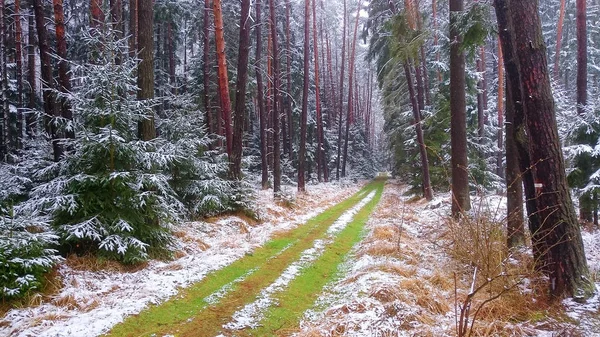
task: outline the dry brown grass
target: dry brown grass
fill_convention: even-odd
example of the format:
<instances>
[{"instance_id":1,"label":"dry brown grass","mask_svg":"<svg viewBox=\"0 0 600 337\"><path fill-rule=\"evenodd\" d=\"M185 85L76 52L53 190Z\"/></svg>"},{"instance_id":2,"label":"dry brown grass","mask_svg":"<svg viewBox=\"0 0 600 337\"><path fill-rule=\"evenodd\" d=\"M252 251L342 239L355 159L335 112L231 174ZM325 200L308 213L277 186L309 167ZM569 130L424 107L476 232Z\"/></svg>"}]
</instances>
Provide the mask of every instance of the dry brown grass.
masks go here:
<instances>
[{"instance_id":1,"label":"dry brown grass","mask_svg":"<svg viewBox=\"0 0 600 337\"><path fill-rule=\"evenodd\" d=\"M133 265L125 265L116 261L105 259L92 255L87 255L79 256L75 254L71 254L66 259L65 264L74 270L81 271L88 271L95 272L99 271L116 272L124 273L131 272L135 272L143 269L147 267L148 261Z\"/></svg>"},{"instance_id":2,"label":"dry brown grass","mask_svg":"<svg viewBox=\"0 0 600 337\"><path fill-rule=\"evenodd\" d=\"M368 240L379 241L383 241L396 242L399 234L399 229L396 227L388 225L378 226L374 228Z\"/></svg>"}]
</instances>

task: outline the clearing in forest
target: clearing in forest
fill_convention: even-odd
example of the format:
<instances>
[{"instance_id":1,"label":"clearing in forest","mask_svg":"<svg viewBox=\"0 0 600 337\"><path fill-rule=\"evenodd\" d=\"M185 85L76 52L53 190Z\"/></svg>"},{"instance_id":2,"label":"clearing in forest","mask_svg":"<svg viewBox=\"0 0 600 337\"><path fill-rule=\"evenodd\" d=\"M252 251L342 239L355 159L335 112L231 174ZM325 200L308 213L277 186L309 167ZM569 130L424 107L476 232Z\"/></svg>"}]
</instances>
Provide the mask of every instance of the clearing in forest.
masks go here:
<instances>
[{"instance_id":1,"label":"clearing in forest","mask_svg":"<svg viewBox=\"0 0 600 337\"><path fill-rule=\"evenodd\" d=\"M324 286L338 277L338 268L356 243L362 238L364 226L381 196L385 180L377 179L349 198L332 207L293 230L280 234L259 248L228 266L209 274L201 281L183 290L175 297L161 305L153 306L115 326L108 336L213 336L217 335L258 336L283 335L298 328L298 322L306 310L312 307Z\"/></svg>"}]
</instances>

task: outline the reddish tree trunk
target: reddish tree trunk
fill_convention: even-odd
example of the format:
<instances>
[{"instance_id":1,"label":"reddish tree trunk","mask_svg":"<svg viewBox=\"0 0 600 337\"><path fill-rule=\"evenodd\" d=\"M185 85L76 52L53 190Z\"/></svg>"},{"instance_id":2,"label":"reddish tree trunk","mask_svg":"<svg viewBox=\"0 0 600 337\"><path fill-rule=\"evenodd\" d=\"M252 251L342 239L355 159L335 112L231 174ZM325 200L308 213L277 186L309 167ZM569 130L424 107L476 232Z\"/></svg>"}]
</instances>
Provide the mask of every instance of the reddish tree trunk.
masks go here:
<instances>
[{"instance_id":1,"label":"reddish tree trunk","mask_svg":"<svg viewBox=\"0 0 600 337\"><path fill-rule=\"evenodd\" d=\"M343 0L343 18L342 35L341 64L339 88L340 90L339 104L338 127L337 162L336 165L336 179L339 180L340 178L341 159L342 139L342 123L343 111L344 89L344 73L345 69L346 37L347 10L346 5L346 0Z\"/></svg>"},{"instance_id":2,"label":"reddish tree trunk","mask_svg":"<svg viewBox=\"0 0 600 337\"><path fill-rule=\"evenodd\" d=\"M138 79L137 78L138 89L137 98L140 100L152 99L154 95L154 21L153 0L138 0L138 53L140 60L137 73ZM138 125L138 132L141 139L146 141L156 138L156 131L154 117L154 113L150 112Z\"/></svg>"},{"instance_id":3,"label":"reddish tree trunk","mask_svg":"<svg viewBox=\"0 0 600 337\"><path fill-rule=\"evenodd\" d=\"M4 0L0 0L0 103L1 121L2 121L0 129L0 161L4 161L10 149L10 133L9 129L10 117L10 110L8 98L8 88L7 59L6 26L5 4Z\"/></svg>"},{"instance_id":4,"label":"reddish tree trunk","mask_svg":"<svg viewBox=\"0 0 600 337\"><path fill-rule=\"evenodd\" d=\"M103 3L103 0L90 0L90 27L95 28L99 28L104 21Z\"/></svg>"},{"instance_id":5,"label":"reddish tree trunk","mask_svg":"<svg viewBox=\"0 0 600 337\"><path fill-rule=\"evenodd\" d=\"M561 3L558 23L557 26L557 31L556 46L554 64L554 70L553 75L558 81L559 75L560 51L561 51L564 20L566 9L566 0L561 0Z\"/></svg>"},{"instance_id":6,"label":"reddish tree trunk","mask_svg":"<svg viewBox=\"0 0 600 337\"><path fill-rule=\"evenodd\" d=\"M238 63L236 89L234 134L233 135L233 149L231 159L232 166L231 167L232 177L238 180L242 180L242 172L241 167L243 144L243 135L245 115L245 108L246 86L248 75L248 63L250 39L250 0L242 0L241 7L241 15L239 41Z\"/></svg>"},{"instance_id":7,"label":"reddish tree trunk","mask_svg":"<svg viewBox=\"0 0 600 337\"><path fill-rule=\"evenodd\" d=\"M36 81L35 42L35 36L34 13L30 13L28 20L28 73L29 95L29 101L28 106L30 110L34 110L36 107ZM25 126L26 133L29 138L33 138L36 132L36 119L33 113L31 111L27 113L25 121L26 125Z\"/></svg>"},{"instance_id":8,"label":"reddish tree trunk","mask_svg":"<svg viewBox=\"0 0 600 337\"><path fill-rule=\"evenodd\" d=\"M276 0L269 0L271 27L272 50L273 94L273 109L272 113L273 127L273 187L275 196L279 195L281 187L280 144L280 128L279 126L280 122L278 104L280 94L279 91L279 81L280 71L278 57L278 49L276 16L275 11Z\"/></svg>"},{"instance_id":9,"label":"reddish tree trunk","mask_svg":"<svg viewBox=\"0 0 600 337\"><path fill-rule=\"evenodd\" d=\"M213 0L213 10L215 25L215 40L218 68L219 93L221 105L221 113L224 124L226 143L226 151L229 156L232 156L233 138L231 124L231 103L229 94L228 73L227 68L225 44L223 26L222 10L221 5L221 0Z\"/></svg>"},{"instance_id":10,"label":"reddish tree trunk","mask_svg":"<svg viewBox=\"0 0 600 337\"><path fill-rule=\"evenodd\" d=\"M348 151L349 134L349 130L351 122L353 111L352 95L354 75L355 56L357 37L358 23L360 16L360 9L361 1L359 1L357 5L357 9L354 28L352 49L350 55L350 59L348 72L349 78L349 87L348 100L346 121L346 125L344 147L344 152L342 168L342 177L346 177L346 167Z\"/></svg>"},{"instance_id":11,"label":"reddish tree trunk","mask_svg":"<svg viewBox=\"0 0 600 337\"><path fill-rule=\"evenodd\" d=\"M67 93L71 91L70 76L68 69L67 56L66 33L64 18L63 0L53 0L54 14L55 22L56 40L57 54L59 58L58 64L59 90L63 93ZM69 121L73 119L71 107L66 98L62 98L60 104L62 117ZM65 133L66 137L70 138L74 138L74 131L72 127L67 127Z\"/></svg>"},{"instance_id":12,"label":"reddish tree trunk","mask_svg":"<svg viewBox=\"0 0 600 337\"><path fill-rule=\"evenodd\" d=\"M129 0L129 11L130 15L129 26L129 54L131 58L135 57L138 49L137 45L138 39L138 0Z\"/></svg>"},{"instance_id":13,"label":"reddish tree trunk","mask_svg":"<svg viewBox=\"0 0 600 337\"><path fill-rule=\"evenodd\" d=\"M262 189L268 189L268 173L266 127L267 127L266 117L267 118L264 106L263 97L264 92L263 85L262 70L261 72L260 65L262 62L262 35L261 0L257 0L256 3L256 61L255 68L257 84L257 103L259 112L260 126L260 138L261 160L261 183Z\"/></svg>"},{"instance_id":14,"label":"reddish tree trunk","mask_svg":"<svg viewBox=\"0 0 600 337\"><path fill-rule=\"evenodd\" d=\"M309 45L310 33L309 29L310 25L310 0L304 0L304 48L303 53L303 86L302 105L301 118L300 139L299 150L298 173L298 192L305 192L305 170L306 140L307 136L306 134L307 124L309 83L310 79L309 72L310 44Z\"/></svg>"},{"instance_id":15,"label":"reddish tree trunk","mask_svg":"<svg viewBox=\"0 0 600 337\"><path fill-rule=\"evenodd\" d=\"M316 11L316 0L312 0L313 27L313 44L315 64L315 98L316 102L317 136L317 154L318 176L318 180L321 181L321 172L323 177L326 183L328 179L327 165L325 165L324 154L324 142L323 125L321 105L320 88L319 55L319 51L317 41Z\"/></svg>"},{"instance_id":16,"label":"reddish tree trunk","mask_svg":"<svg viewBox=\"0 0 600 337\"><path fill-rule=\"evenodd\" d=\"M292 89L291 66L292 61L291 44L290 21L291 2L288 0L285 1L286 8L286 20L285 24L286 40L286 79L287 77L286 109L287 129L285 125L283 125L283 136L285 151L288 155L290 159L293 156L292 145L294 141L292 107L292 102L291 95Z\"/></svg>"},{"instance_id":17,"label":"reddish tree trunk","mask_svg":"<svg viewBox=\"0 0 600 337\"><path fill-rule=\"evenodd\" d=\"M586 0L576 0L577 12L577 57L577 110L579 114L583 114L587 103L587 28L586 17L587 13L586 6Z\"/></svg>"},{"instance_id":18,"label":"reddish tree trunk","mask_svg":"<svg viewBox=\"0 0 600 337\"><path fill-rule=\"evenodd\" d=\"M449 0L450 14L450 93L451 127L452 200L452 214L456 217L462 212L470 211L469 181L467 151L466 116L466 94L465 90L466 86L465 71L465 55L460 46L462 38L456 25L457 17L464 9L464 5L463 0Z\"/></svg>"},{"instance_id":19,"label":"reddish tree trunk","mask_svg":"<svg viewBox=\"0 0 600 337\"><path fill-rule=\"evenodd\" d=\"M410 68L410 61L405 61L403 65L411 102L415 127L421 160L422 180L424 196L428 201L433 200L433 195L430 180L429 166L428 161L426 147L424 141L423 133L421 125L421 121L419 107L415 93Z\"/></svg>"}]
</instances>

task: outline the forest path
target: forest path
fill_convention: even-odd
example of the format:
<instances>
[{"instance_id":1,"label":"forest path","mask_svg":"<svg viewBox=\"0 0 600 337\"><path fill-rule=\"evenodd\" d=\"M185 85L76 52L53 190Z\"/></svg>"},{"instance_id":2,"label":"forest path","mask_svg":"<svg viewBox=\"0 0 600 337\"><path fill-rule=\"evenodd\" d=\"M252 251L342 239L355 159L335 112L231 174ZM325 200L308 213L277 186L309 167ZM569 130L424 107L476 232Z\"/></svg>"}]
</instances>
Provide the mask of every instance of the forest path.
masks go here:
<instances>
[{"instance_id":1,"label":"forest path","mask_svg":"<svg viewBox=\"0 0 600 337\"><path fill-rule=\"evenodd\" d=\"M385 179L376 179L352 196L337 204L292 230L278 235L259 248L228 266L212 273L196 284L181 291L177 296L159 306L153 306L137 315L132 316L113 328L108 336L272 336L286 335L297 329L299 320L304 312L312 306L325 285L338 278L338 268L354 245L363 237L364 226L382 194Z\"/></svg>"}]
</instances>

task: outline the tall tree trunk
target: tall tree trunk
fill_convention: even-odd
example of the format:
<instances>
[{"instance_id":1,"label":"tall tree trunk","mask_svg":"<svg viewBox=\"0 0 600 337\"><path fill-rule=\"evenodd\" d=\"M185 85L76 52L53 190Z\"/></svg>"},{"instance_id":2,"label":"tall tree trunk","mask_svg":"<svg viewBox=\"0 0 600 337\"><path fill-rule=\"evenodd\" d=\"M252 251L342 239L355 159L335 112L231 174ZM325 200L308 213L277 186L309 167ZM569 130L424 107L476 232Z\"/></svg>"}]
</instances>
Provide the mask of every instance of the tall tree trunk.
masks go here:
<instances>
[{"instance_id":1,"label":"tall tree trunk","mask_svg":"<svg viewBox=\"0 0 600 337\"><path fill-rule=\"evenodd\" d=\"M109 3L110 9L111 21L116 37L120 39L124 36L124 32L123 9L123 5L122 0L110 0Z\"/></svg>"},{"instance_id":2,"label":"tall tree trunk","mask_svg":"<svg viewBox=\"0 0 600 337\"><path fill-rule=\"evenodd\" d=\"M231 159L232 166L231 167L233 177L238 180L242 180L241 160L242 162L242 146L245 115L245 110L246 86L248 75L248 63L250 39L250 0L242 0L241 7L241 16L239 40L238 65L237 73L234 126L233 143L233 149Z\"/></svg>"},{"instance_id":3,"label":"tall tree trunk","mask_svg":"<svg viewBox=\"0 0 600 337\"><path fill-rule=\"evenodd\" d=\"M470 211L469 178L468 170L467 147L466 120L466 107L465 90L466 86L465 73L465 55L461 48L462 38L456 25L457 17L464 9L464 5L463 0L449 0L450 16L450 98L451 120L451 148L452 180L452 214L456 217L462 212Z\"/></svg>"},{"instance_id":4,"label":"tall tree trunk","mask_svg":"<svg viewBox=\"0 0 600 337\"><path fill-rule=\"evenodd\" d=\"M167 39L166 43L168 47L169 72L169 82L171 87L171 91L173 95L177 94L177 87L175 69L175 51L173 29L173 23L169 22L167 25ZM184 49L186 48L184 45Z\"/></svg>"},{"instance_id":5,"label":"tall tree trunk","mask_svg":"<svg viewBox=\"0 0 600 337\"><path fill-rule=\"evenodd\" d=\"M138 89L137 97L140 101L154 98L154 19L153 0L137 0L138 6L137 10L138 16L138 53L140 60L138 65L137 76ZM156 134L154 114L152 110L138 125L138 131L140 139L147 141L156 138Z\"/></svg>"},{"instance_id":6,"label":"tall tree trunk","mask_svg":"<svg viewBox=\"0 0 600 337\"><path fill-rule=\"evenodd\" d=\"M485 69L484 50L476 62L477 66L477 70L481 76L477 83L477 90L478 88L477 97L477 111L478 133L478 143L483 146L485 133L484 126L485 128L484 113L484 75ZM482 149L480 152L481 159L485 157ZM499 87L503 87L500 84Z\"/></svg>"},{"instance_id":7,"label":"tall tree trunk","mask_svg":"<svg viewBox=\"0 0 600 337\"><path fill-rule=\"evenodd\" d=\"M321 181L321 172L323 177L326 183L328 179L327 167L324 158L324 142L323 125L321 105L320 88L319 55L319 51L317 41L316 8L316 0L312 0L313 27L313 44L315 64L315 98L316 102L317 136L317 154L318 176L318 180Z\"/></svg>"},{"instance_id":8,"label":"tall tree trunk","mask_svg":"<svg viewBox=\"0 0 600 337\"><path fill-rule=\"evenodd\" d=\"M586 0L576 0L577 14L576 20L577 24L577 99L577 108L578 114L583 114L585 111L585 107L587 103L587 28L586 17L587 13L586 6Z\"/></svg>"},{"instance_id":9,"label":"tall tree trunk","mask_svg":"<svg viewBox=\"0 0 600 337\"><path fill-rule=\"evenodd\" d=\"M537 0L509 0L509 11L514 35L520 38L513 40L520 72L519 77L524 108L526 130L529 141L530 164L534 179L538 185L537 211L543 220L540 231L548 248L543 254L550 279L550 291L552 295L559 298L565 295L573 296L577 299L587 299L593 294L595 289L590 277L579 227L566 180L565 167L556 124L555 109L547 67L546 50L542 35Z\"/></svg>"},{"instance_id":10,"label":"tall tree trunk","mask_svg":"<svg viewBox=\"0 0 600 337\"><path fill-rule=\"evenodd\" d=\"M559 74L560 54L562 43L563 28L564 24L564 20L566 9L566 0L561 0L561 3L558 23L557 25L557 29L556 46L554 62L554 70L553 75L556 80L560 79L559 78Z\"/></svg>"},{"instance_id":11,"label":"tall tree trunk","mask_svg":"<svg viewBox=\"0 0 600 337\"><path fill-rule=\"evenodd\" d=\"M70 75L68 70L67 55L66 33L64 17L63 0L53 0L54 14L55 22L56 42L57 54L59 58L58 63L59 91L66 94L71 91ZM61 114L64 119L71 122L73 118L71 107L65 96L60 101ZM73 126L65 128L65 136L68 138L75 138Z\"/></svg>"},{"instance_id":12,"label":"tall tree trunk","mask_svg":"<svg viewBox=\"0 0 600 337\"><path fill-rule=\"evenodd\" d=\"M129 0L129 12L130 16L129 25L129 57L136 57L137 52L138 48L138 0Z\"/></svg>"},{"instance_id":13,"label":"tall tree trunk","mask_svg":"<svg viewBox=\"0 0 600 337\"><path fill-rule=\"evenodd\" d=\"M5 161L10 148L9 143L9 126L10 114L8 96L8 77L6 63L7 65L6 40L6 27L5 2L4 0L0 0L0 77L0 96L1 102L0 111L2 114L1 118L2 122L0 129L0 161Z\"/></svg>"},{"instance_id":14,"label":"tall tree trunk","mask_svg":"<svg viewBox=\"0 0 600 337\"><path fill-rule=\"evenodd\" d=\"M273 84L273 100L272 105L273 109L272 113L273 127L273 185L274 193L276 197L279 195L281 188L280 145L280 120L278 106L280 93L279 90L279 81L280 71L278 57L277 24L275 7L276 5L276 0L269 0L269 5L271 25L272 52Z\"/></svg>"},{"instance_id":15,"label":"tall tree trunk","mask_svg":"<svg viewBox=\"0 0 600 337\"><path fill-rule=\"evenodd\" d=\"M339 106L338 133L337 152L336 175L336 179L339 180L340 178L341 154L342 142L342 120L343 112L344 90L344 73L345 69L346 37L347 11L346 0L343 0L343 15L342 38L341 60L340 81L339 85L340 89Z\"/></svg>"},{"instance_id":16,"label":"tall tree trunk","mask_svg":"<svg viewBox=\"0 0 600 337\"><path fill-rule=\"evenodd\" d=\"M532 170L530 169L529 142L526 135L524 109L520 84L518 79L519 75L520 67L516 59L516 54L513 43L515 37L512 27L512 23L508 13L508 0L495 0L494 4L498 24L498 28L506 74L507 92L507 99L511 107L512 130L506 129L507 144L514 142L518 156L518 162L525 195L525 204L528 216L528 227L532 237L533 251L534 260L536 264L536 268L541 271L544 267L544 263L542 255L547 249L540 230L542 220L537 212L536 195L535 183Z\"/></svg>"},{"instance_id":17,"label":"tall tree trunk","mask_svg":"<svg viewBox=\"0 0 600 337\"><path fill-rule=\"evenodd\" d=\"M223 26L222 10L221 5L221 0L213 0L213 11L215 26L215 41L218 67L219 93L221 105L221 113L224 124L226 143L226 152L230 157L232 154L233 140L231 124L231 103L229 94L228 73L227 68L225 44Z\"/></svg>"},{"instance_id":18,"label":"tall tree trunk","mask_svg":"<svg viewBox=\"0 0 600 337\"><path fill-rule=\"evenodd\" d=\"M504 107L504 91L505 87L504 82L504 62L500 39L498 37L498 88L497 109L498 117L497 144L498 150L496 158L497 175L501 177L503 176L503 140L503 133L504 123L503 119ZM509 181L507 175L507 184L511 185L513 181ZM510 128L514 128L514 125L510 124ZM507 105L508 103L508 94L507 96ZM506 151L508 152L508 143ZM506 172L510 169L507 167ZM507 131L509 126L507 124ZM507 137L507 144L508 142L508 135ZM513 123L511 119L510 123Z\"/></svg>"},{"instance_id":19,"label":"tall tree trunk","mask_svg":"<svg viewBox=\"0 0 600 337\"><path fill-rule=\"evenodd\" d=\"M29 96L28 108L30 109L25 118L25 127L26 133L29 138L33 138L37 131L35 115L31 112L36 108L36 83L37 75L36 77L35 46L35 36L34 13L30 13L28 20L28 74Z\"/></svg>"},{"instance_id":20,"label":"tall tree trunk","mask_svg":"<svg viewBox=\"0 0 600 337\"><path fill-rule=\"evenodd\" d=\"M261 0L257 0L256 3L256 60L255 67L257 86L257 101L259 113L260 125L260 138L261 160L261 183L262 189L268 189L268 173L266 127L267 129L266 113L263 100L264 91L262 73L260 66L262 62L262 32L261 5Z\"/></svg>"},{"instance_id":21,"label":"tall tree trunk","mask_svg":"<svg viewBox=\"0 0 600 337\"><path fill-rule=\"evenodd\" d=\"M432 19L433 23L434 35L434 45L436 48L436 62L440 63L440 56L438 38L438 34L437 29L438 31L437 12L437 1L439 0L432 0L432 14L433 18ZM439 67L436 67L436 73L438 82L438 86L442 81L442 75L439 69Z\"/></svg>"},{"instance_id":22,"label":"tall tree trunk","mask_svg":"<svg viewBox=\"0 0 600 337\"><path fill-rule=\"evenodd\" d=\"M103 0L90 0L90 27L99 29L102 24L103 24L105 19L104 17L103 4Z\"/></svg>"},{"instance_id":23,"label":"tall tree trunk","mask_svg":"<svg viewBox=\"0 0 600 337\"><path fill-rule=\"evenodd\" d=\"M425 93L425 103L426 107L431 105L430 84L428 70L427 65L427 61L424 46L421 46L420 51L420 56L421 60L420 65L422 69L423 75L423 86Z\"/></svg>"},{"instance_id":24,"label":"tall tree trunk","mask_svg":"<svg viewBox=\"0 0 600 337\"><path fill-rule=\"evenodd\" d=\"M283 136L285 151L291 160L293 154L292 145L294 141L292 106L292 102L291 95L292 87L291 68L292 58L290 24L291 5L290 0L285 0L286 12L285 30L286 38L286 82L287 87L286 100L286 107L287 131L285 124L283 127Z\"/></svg>"},{"instance_id":25,"label":"tall tree trunk","mask_svg":"<svg viewBox=\"0 0 600 337\"><path fill-rule=\"evenodd\" d=\"M355 57L357 38L358 23L360 16L361 1L359 1L357 5L357 9L354 28L353 35L352 49L350 55L350 59L348 71L349 81L348 105L347 108L346 125L344 147L344 152L342 168L342 177L346 177L346 166L348 153L349 131L350 125L352 120L353 110L352 95L354 75Z\"/></svg>"},{"instance_id":26,"label":"tall tree trunk","mask_svg":"<svg viewBox=\"0 0 600 337\"><path fill-rule=\"evenodd\" d=\"M303 59L303 86L302 103L300 136L298 170L298 192L305 192L305 161L306 149L308 104L309 84L310 78L309 73L310 51L310 46L309 42L310 38L310 0L304 0L304 42L303 46L304 50Z\"/></svg>"},{"instance_id":27,"label":"tall tree trunk","mask_svg":"<svg viewBox=\"0 0 600 337\"><path fill-rule=\"evenodd\" d=\"M209 76L210 72L209 59L209 18L211 9L210 8L210 0L204 0L203 34L202 38L203 40L203 88L202 92L203 96L203 100L205 112L206 123L208 131L211 134L216 133L213 123L212 117L211 106L209 91Z\"/></svg>"},{"instance_id":28,"label":"tall tree trunk","mask_svg":"<svg viewBox=\"0 0 600 337\"><path fill-rule=\"evenodd\" d=\"M23 132L23 110L24 106L23 99L23 72L22 37L21 15L20 0L15 0L14 7L15 5L15 14L14 18L15 22L15 39L16 61L16 71L17 93L17 133L16 146L18 149L22 148Z\"/></svg>"},{"instance_id":29,"label":"tall tree trunk","mask_svg":"<svg viewBox=\"0 0 600 337\"><path fill-rule=\"evenodd\" d=\"M515 120L515 103L507 80L506 89L506 149L506 175L507 197L507 248L514 248L525 244L523 209L523 185L519 163L519 155L515 137L516 131L514 122ZM499 81L499 86L503 84ZM499 62L503 60L499 59Z\"/></svg>"},{"instance_id":30,"label":"tall tree trunk","mask_svg":"<svg viewBox=\"0 0 600 337\"><path fill-rule=\"evenodd\" d=\"M41 0L33 0L34 11L35 13L36 28L38 35L38 43L40 52L42 83L44 107L47 122L45 127L50 131L52 142L54 159L57 163L62 157L63 153L63 148L59 141L61 136L55 123L52 123L50 119L60 117L60 113L55 101L55 94L52 92L53 88L53 83L51 59L47 32L45 24L44 10L43 5Z\"/></svg>"},{"instance_id":31,"label":"tall tree trunk","mask_svg":"<svg viewBox=\"0 0 600 337\"><path fill-rule=\"evenodd\" d=\"M406 60L403 64L412 107L415 127L421 160L422 180L424 196L428 201L433 200L433 195L430 180L429 166L428 162L426 146L424 142L423 131L422 131L419 107L415 93L410 67L410 60Z\"/></svg>"}]
</instances>

